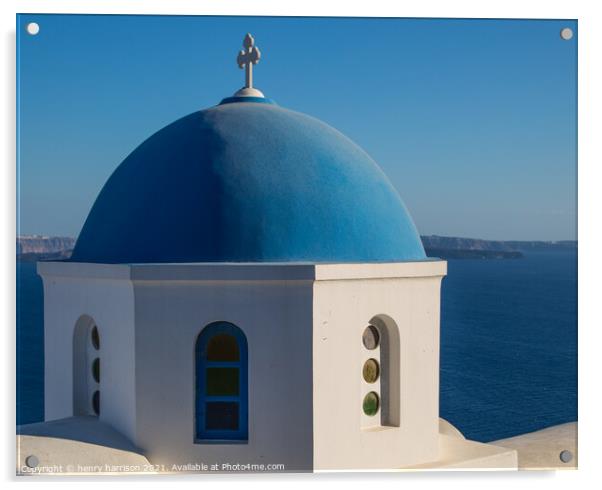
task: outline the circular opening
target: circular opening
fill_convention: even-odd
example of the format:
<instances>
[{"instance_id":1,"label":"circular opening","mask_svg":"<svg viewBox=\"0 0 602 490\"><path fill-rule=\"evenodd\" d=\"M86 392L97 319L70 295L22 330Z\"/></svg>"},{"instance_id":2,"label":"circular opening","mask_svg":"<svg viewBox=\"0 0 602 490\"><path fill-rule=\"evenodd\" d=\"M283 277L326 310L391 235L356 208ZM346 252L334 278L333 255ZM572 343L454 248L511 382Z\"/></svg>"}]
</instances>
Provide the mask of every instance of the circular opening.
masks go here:
<instances>
[{"instance_id":1,"label":"circular opening","mask_svg":"<svg viewBox=\"0 0 602 490\"><path fill-rule=\"evenodd\" d=\"M96 415L99 415L100 411L100 393L97 389L97 391L95 391L92 397L92 407Z\"/></svg>"},{"instance_id":2,"label":"circular opening","mask_svg":"<svg viewBox=\"0 0 602 490\"><path fill-rule=\"evenodd\" d=\"M573 30L567 27L568 28L563 28L560 33L561 38L564 40L568 40L572 39L573 35Z\"/></svg>"},{"instance_id":3,"label":"circular opening","mask_svg":"<svg viewBox=\"0 0 602 490\"><path fill-rule=\"evenodd\" d=\"M31 22L26 25L26 30L28 34L32 35L36 35L38 34L40 29L39 24L38 24L35 22Z\"/></svg>"},{"instance_id":4,"label":"circular opening","mask_svg":"<svg viewBox=\"0 0 602 490\"><path fill-rule=\"evenodd\" d=\"M364 380L368 383L372 383L376 382L379 376L379 370L380 372L379 364L376 360L371 358L367 360L364 364L362 372L363 372L363 376Z\"/></svg>"},{"instance_id":5,"label":"circular opening","mask_svg":"<svg viewBox=\"0 0 602 490\"><path fill-rule=\"evenodd\" d=\"M94 348L94 349L99 350L100 344L99 334L98 331L97 326L92 327L91 336L91 341Z\"/></svg>"},{"instance_id":6,"label":"circular opening","mask_svg":"<svg viewBox=\"0 0 602 490\"><path fill-rule=\"evenodd\" d=\"M379 332L377 328L371 325L369 325L363 332L362 340L364 345L367 349L372 350L378 346L380 338Z\"/></svg>"},{"instance_id":7,"label":"circular opening","mask_svg":"<svg viewBox=\"0 0 602 490\"><path fill-rule=\"evenodd\" d=\"M378 394L374 392L370 392L364 397L363 404L363 410L366 415L370 416L374 416L378 412L379 406L379 399Z\"/></svg>"},{"instance_id":8,"label":"circular opening","mask_svg":"<svg viewBox=\"0 0 602 490\"><path fill-rule=\"evenodd\" d=\"M94 379L98 384L100 381L100 362L99 358L94 359L94 360L92 364L92 374Z\"/></svg>"}]
</instances>

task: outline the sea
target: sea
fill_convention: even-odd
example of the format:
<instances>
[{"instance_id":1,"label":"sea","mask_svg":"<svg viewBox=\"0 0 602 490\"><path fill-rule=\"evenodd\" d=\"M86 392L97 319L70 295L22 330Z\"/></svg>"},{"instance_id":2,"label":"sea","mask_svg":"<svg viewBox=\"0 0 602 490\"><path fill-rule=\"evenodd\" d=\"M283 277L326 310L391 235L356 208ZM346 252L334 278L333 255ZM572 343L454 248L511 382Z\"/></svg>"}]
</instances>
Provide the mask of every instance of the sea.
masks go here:
<instances>
[{"instance_id":1,"label":"sea","mask_svg":"<svg viewBox=\"0 0 602 490\"><path fill-rule=\"evenodd\" d=\"M524 258L503 260L473 259L448 260L448 273L442 285L440 372L440 416L452 423L469 439L487 442L577 420L577 254L575 250L524 251ZM26 424L43 420L44 365L43 338L43 287L34 262L17 262L17 424Z\"/></svg>"}]
</instances>

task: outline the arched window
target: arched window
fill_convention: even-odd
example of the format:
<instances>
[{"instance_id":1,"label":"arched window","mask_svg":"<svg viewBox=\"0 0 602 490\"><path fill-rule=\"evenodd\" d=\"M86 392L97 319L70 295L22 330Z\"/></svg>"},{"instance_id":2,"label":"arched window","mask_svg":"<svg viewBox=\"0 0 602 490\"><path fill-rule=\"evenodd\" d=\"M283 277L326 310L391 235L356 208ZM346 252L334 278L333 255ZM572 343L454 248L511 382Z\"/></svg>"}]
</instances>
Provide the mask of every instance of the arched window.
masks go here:
<instances>
[{"instance_id":1,"label":"arched window","mask_svg":"<svg viewBox=\"0 0 602 490\"><path fill-rule=\"evenodd\" d=\"M76 323L73 336L73 415L100 415L100 384L101 380L100 363L100 335L94 319L87 315L82 315Z\"/></svg>"},{"instance_id":2,"label":"arched window","mask_svg":"<svg viewBox=\"0 0 602 490\"><path fill-rule=\"evenodd\" d=\"M362 427L385 426L400 427L400 342L398 326L391 317L382 314L373 317L363 331L362 338L362 398Z\"/></svg>"},{"instance_id":3,"label":"arched window","mask_svg":"<svg viewBox=\"0 0 602 490\"><path fill-rule=\"evenodd\" d=\"M215 322L205 327L198 336L195 348L196 378L196 437L197 441L210 440L248 440L248 385L247 362L247 342L244 333L235 325L225 322Z\"/></svg>"}]
</instances>

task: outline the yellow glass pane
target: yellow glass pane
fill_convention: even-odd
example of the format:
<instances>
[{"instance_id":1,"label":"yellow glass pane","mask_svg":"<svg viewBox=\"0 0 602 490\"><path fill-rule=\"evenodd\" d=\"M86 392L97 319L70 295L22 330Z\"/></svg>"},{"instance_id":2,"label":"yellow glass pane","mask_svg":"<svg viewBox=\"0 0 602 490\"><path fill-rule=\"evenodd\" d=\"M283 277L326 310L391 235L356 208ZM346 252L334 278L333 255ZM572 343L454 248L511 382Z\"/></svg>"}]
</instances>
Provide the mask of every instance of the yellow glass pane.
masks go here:
<instances>
[{"instance_id":1,"label":"yellow glass pane","mask_svg":"<svg viewBox=\"0 0 602 490\"><path fill-rule=\"evenodd\" d=\"M237 341L234 336L226 334L217 334L210 338L207 344L207 361L239 361L240 355Z\"/></svg>"},{"instance_id":2,"label":"yellow glass pane","mask_svg":"<svg viewBox=\"0 0 602 490\"><path fill-rule=\"evenodd\" d=\"M368 383L372 383L376 382L379 376L380 369L378 362L374 359L369 359L364 363L363 370L363 376L364 380Z\"/></svg>"}]
</instances>

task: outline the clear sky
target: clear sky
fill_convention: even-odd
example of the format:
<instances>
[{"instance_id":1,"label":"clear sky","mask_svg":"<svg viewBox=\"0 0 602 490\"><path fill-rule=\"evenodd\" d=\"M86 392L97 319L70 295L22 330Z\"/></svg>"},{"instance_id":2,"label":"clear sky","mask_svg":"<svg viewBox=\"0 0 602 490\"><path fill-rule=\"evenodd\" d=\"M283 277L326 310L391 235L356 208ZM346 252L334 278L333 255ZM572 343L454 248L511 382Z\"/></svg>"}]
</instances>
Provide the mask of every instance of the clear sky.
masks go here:
<instances>
[{"instance_id":1,"label":"clear sky","mask_svg":"<svg viewBox=\"0 0 602 490\"><path fill-rule=\"evenodd\" d=\"M385 171L409 208L420 233L493 239L555 240L576 238L576 119L577 21L513 20L394 19L26 15L17 18L19 234L77 235L101 187L121 161L143 140L177 118L219 102L244 85L244 73L234 62L245 33L252 32L263 56L254 73L255 86L282 106L315 116L337 128L365 149ZM25 24L35 21L41 26L36 36L25 33ZM559 36L563 27L573 28L575 36L567 42Z\"/></svg>"}]
</instances>

